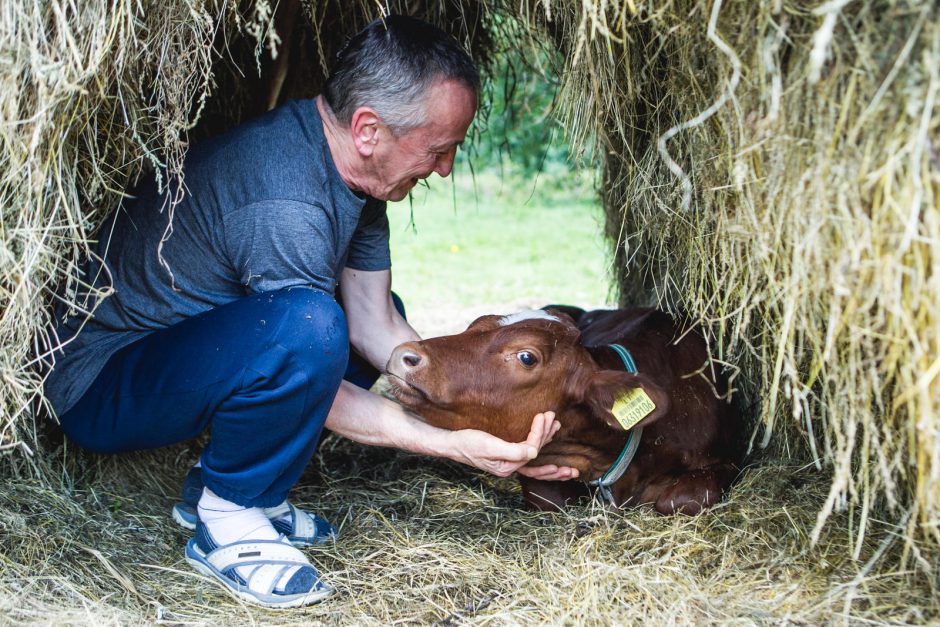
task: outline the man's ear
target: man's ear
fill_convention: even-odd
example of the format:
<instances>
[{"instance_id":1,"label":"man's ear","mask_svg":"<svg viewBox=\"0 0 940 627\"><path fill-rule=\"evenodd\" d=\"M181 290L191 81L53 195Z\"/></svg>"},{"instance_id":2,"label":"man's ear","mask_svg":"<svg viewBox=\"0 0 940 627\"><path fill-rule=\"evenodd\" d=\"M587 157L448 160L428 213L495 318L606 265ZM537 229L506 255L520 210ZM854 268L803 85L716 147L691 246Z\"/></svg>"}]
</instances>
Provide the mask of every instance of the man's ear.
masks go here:
<instances>
[{"instance_id":1,"label":"man's ear","mask_svg":"<svg viewBox=\"0 0 940 627\"><path fill-rule=\"evenodd\" d=\"M665 390L643 374L632 374L615 370L600 370L593 375L586 391L584 401L594 415L601 418L610 426L616 429L627 430L636 427L644 427L658 420L670 410L670 400Z\"/></svg>"},{"instance_id":2,"label":"man's ear","mask_svg":"<svg viewBox=\"0 0 940 627\"><path fill-rule=\"evenodd\" d=\"M369 107L360 107L354 111L350 121L350 131L357 150L361 156L368 157L372 155L379 138L379 133L381 121L376 111Z\"/></svg>"}]
</instances>

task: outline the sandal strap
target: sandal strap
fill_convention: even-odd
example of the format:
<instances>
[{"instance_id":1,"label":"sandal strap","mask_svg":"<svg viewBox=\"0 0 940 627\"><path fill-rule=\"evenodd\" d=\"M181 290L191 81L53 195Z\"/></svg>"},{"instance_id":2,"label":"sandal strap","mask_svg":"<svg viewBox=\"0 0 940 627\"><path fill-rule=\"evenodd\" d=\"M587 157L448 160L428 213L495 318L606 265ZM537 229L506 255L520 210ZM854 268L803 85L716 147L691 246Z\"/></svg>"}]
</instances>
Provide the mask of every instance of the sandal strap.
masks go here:
<instances>
[{"instance_id":1,"label":"sandal strap","mask_svg":"<svg viewBox=\"0 0 940 627\"><path fill-rule=\"evenodd\" d=\"M281 582L287 570L294 567L287 565L281 566L279 564L269 564L255 567L249 575L246 582L248 588L253 591L268 595L272 594L278 583Z\"/></svg>"},{"instance_id":2,"label":"sandal strap","mask_svg":"<svg viewBox=\"0 0 940 627\"><path fill-rule=\"evenodd\" d=\"M217 548L207 554L205 558L217 571L224 572L232 568L256 565L272 564L310 566L310 562L303 553L283 540L260 540L258 541L243 541L237 542Z\"/></svg>"},{"instance_id":3,"label":"sandal strap","mask_svg":"<svg viewBox=\"0 0 940 627\"><path fill-rule=\"evenodd\" d=\"M314 538L317 534L317 529L314 517L289 503L288 505L291 513L291 536L302 538Z\"/></svg>"}]
</instances>

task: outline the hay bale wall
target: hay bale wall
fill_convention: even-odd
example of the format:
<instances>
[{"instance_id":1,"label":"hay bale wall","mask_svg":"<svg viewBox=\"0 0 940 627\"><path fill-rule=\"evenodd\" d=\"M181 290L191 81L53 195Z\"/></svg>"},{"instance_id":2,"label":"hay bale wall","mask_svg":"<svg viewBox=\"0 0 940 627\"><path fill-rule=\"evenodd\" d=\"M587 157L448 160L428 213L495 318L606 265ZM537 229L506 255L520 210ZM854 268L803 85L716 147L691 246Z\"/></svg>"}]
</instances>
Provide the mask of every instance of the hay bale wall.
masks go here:
<instances>
[{"instance_id":1,"label":"hay bale wall","mask_svg":"<svg viewBox=\"0 0 940 627\"><path fill-rule=\"evenodd\" d=\"M905 531L909 558L926 571L933 568L940 528L940 209L940 8L932 1L734 2L708 1L596 3L573 10L569 3L543 3L558 41L567 43L566 87L562 103L575 143L596 140L606 165L603 193L624 303L655 302L708 323L717 355L740 368L736 383L748 393L760 420L751 442L759 448L774 442L783 452L832 474L832 487L819 513L813 540L834 510L850 509L853 552L857 557L874 518L885 521L877 533Z\"/></svg>"},{"instance_id":2,"label":"hay bale wall","mask_svg":"<svg viewBox=\"0 0 940 627\"><path fill-rule=\"evenodd\" d=\"M113 207L121 191L147 164L164 163L176 171L185 152L187 136L211 87L212 42L216 18L202 2L155 3L145 11L137 3L5 2L0 10L0 108L3 118L0 134L0 298L2 302L0 368L0 448L29 450L30 412L41 406L40 377L35 364L44 347L56 344L45 332L54 291L62 282L80 280L75 266L85 254L87 241L100 219Z\"/></svg>"}]
</instances>

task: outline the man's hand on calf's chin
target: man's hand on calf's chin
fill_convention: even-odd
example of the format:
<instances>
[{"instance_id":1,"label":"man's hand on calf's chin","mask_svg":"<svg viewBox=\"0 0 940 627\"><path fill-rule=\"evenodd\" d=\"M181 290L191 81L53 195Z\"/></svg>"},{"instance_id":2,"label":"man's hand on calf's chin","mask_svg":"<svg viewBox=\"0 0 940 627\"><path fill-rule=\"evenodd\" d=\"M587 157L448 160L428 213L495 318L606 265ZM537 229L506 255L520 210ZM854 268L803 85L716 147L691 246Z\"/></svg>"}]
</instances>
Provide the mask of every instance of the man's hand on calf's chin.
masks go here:
<instances>
[{"instance_id":1,"label":"man's hand on calf's chin","mask_svg":"<svg viewBox=\"0 0 940 627\"><path fill-rule=\"evenodd\" d=\"M520 443L510 443L482 431L469 429L452 432L455 436L456 452L454 459L501 477L505 477L517 471L529 477L546 480L565 480L577 477L578 471L573 468L552 465L522 468L530 461L536 457L543 446L550 441L560 427L552 411L536 414L527 439Z\"/></svg>"}]
</instances>

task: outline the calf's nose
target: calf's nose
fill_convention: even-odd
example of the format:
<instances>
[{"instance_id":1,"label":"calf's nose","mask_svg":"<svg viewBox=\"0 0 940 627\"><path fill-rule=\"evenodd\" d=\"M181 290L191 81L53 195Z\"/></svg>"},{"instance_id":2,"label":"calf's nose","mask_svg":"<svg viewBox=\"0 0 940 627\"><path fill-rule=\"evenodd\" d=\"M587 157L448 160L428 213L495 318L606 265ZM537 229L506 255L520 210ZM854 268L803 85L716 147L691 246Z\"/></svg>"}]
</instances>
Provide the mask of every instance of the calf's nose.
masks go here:
<instances>
[{"instance_id":1,"label":"calf's nose","mask_svg":"<svg viewBox=\"0 0 940 627\"><path fill-rule=\"evenodd\" d=\"M427 359L416 345L412 343L407 343L399 346L394 350L388 362L387 371L392 374L403 374L416 371L424 367L427 363Z\"/></svg>"},{"instance_id":2,"label":"calf's nose","mask_svg":"<svg viewBox=\"0 0 940 627\"><path fill-rule=\"evenodd\" d=\"M422 359L420 355L411 352L405 351L401 356L403 363L408 367L417 367L421 363Z\"/></svg>"}]
</instances>

